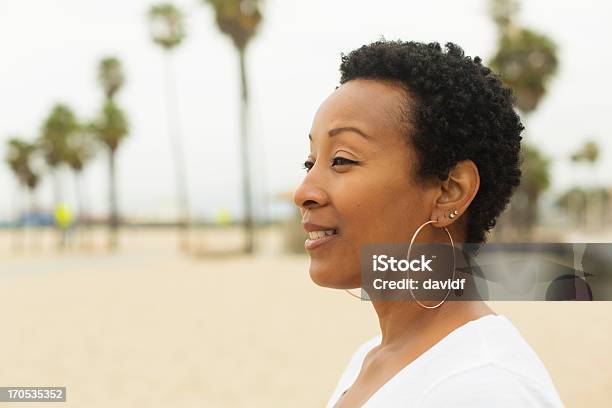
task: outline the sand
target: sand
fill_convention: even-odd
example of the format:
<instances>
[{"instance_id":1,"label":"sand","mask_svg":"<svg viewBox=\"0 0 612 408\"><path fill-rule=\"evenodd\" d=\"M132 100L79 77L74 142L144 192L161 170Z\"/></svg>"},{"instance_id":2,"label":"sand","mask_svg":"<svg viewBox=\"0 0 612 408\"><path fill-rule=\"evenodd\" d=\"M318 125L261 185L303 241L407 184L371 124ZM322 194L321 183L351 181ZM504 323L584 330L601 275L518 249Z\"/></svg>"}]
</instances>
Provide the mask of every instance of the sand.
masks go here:
<instances>
[{"instance_id":1,"label":"sand","mask_svg":"<svg viewBox=\"0 0 612 408\"><path fill-rule=\"evenodd\" d=\"M377 321L370 304L356 299L341 291L319 288L310 281L307 271L309 259L303 255L282 255L270 250L259 256L203 257L184 256L176 252L173 233L133 230L123 234L123 247L117 254L66 252L60 254L44 248L38 255L10 254L7 232L0 234L0 313L2 324L0 340L0 386L67 386L67 407L323 407L350 356L358 345L377 334ZM546 365L567 407L609 407L612 402L612 302L489 302L493 309L511 319Z\"/></svg>"}]
</instances>

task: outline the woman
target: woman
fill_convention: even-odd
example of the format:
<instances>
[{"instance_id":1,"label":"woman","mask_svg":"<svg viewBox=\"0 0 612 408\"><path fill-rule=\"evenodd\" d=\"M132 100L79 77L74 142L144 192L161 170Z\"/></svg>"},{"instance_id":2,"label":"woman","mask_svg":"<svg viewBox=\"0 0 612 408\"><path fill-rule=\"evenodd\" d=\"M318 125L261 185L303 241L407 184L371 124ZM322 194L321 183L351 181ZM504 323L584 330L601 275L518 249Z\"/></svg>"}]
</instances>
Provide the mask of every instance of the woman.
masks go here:
<instances>
[{"instance_id":1,"label":"woman","mask_svg":"<svg viewBox=\"0 0 612 408\"><path fill-rule=\"evenodd\" d=\"M366 243L405 243L414 238L417 243L448 243L449 235L457 242L483 243L520 180L519 155L522 125L512 106L512 92L477 58L466 57L460 47L449 42L444 50L437 44L381 41L362 47L342 57L340 86L324 101L315 116L310 133L310 154L305 164L307 174L293 197L302 212L303 226L310 236L304 244L310 256L310 277L320 286L342 289L360 288L360 247ZM482 301L459 302L371 301L379 319L381 334L364 343L353 355L329 401L328 407L555 407L563 406L544 365L508 319L495 313Z\"/></svg>"}]
</instances>

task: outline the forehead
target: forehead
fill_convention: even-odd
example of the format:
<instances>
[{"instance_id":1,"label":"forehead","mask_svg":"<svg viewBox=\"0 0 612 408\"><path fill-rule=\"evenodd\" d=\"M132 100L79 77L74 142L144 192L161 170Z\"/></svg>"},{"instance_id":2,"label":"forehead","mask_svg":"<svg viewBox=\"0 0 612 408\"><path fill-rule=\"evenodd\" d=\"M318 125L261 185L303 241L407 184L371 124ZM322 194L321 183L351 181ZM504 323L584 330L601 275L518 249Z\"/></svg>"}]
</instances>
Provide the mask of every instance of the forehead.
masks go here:
<instances>
[{"instance_id":1,"label":"forehead","mask_svg":"<svg viewBox=\"0 0 612 408\"><path fill-rule=\"evenodd\" d=\"M316 134L325 134L330 130L337 127L350 126L358 128L370 136L381 137L389 133L400 134L399 125L402 118L403 106L406 102L407 94L400 86L389 82L374 80L358 79L347 82L335 90L321 105L314 118L311 133L314 138Z\"/></svg>"}]
</instances>

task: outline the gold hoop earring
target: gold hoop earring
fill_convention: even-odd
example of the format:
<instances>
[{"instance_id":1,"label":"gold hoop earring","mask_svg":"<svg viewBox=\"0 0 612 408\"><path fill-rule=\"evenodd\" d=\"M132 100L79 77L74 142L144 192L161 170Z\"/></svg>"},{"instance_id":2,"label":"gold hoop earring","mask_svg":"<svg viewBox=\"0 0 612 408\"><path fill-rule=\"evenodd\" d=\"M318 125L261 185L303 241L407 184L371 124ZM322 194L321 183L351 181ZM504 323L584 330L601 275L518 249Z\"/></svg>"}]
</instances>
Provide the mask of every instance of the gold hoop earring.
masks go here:
<instances>
[{"instance_id":1,"label":"gold hoop earring","mask_svg":"<svg viewBox=\"0 0 612 408\"><path fill-rule=\"evenodd\" d=\"M413 235L408 249L407 256L407 260L410 261L410 255L412 247L417 236L420 231L428 224L435 223L439 221L438 219L434 220L430 220L424 223L417 229ZM425 305L418 300L415 297L411 287L409 285L409 290L412 297L421 307L428 309L433 309L438 307L442 305L446 300L450 294L451 291L450 286L446 295L442 301L436 305L430 306ZM452 276L451 281L454 279L455 275L456 262L454 242L450 233L446 227L442 227L447 234L449 238L452 247L453 255L453 261ZM409 280L409 268L407 271L407 277Z\"/></svg>"}]
</instances>

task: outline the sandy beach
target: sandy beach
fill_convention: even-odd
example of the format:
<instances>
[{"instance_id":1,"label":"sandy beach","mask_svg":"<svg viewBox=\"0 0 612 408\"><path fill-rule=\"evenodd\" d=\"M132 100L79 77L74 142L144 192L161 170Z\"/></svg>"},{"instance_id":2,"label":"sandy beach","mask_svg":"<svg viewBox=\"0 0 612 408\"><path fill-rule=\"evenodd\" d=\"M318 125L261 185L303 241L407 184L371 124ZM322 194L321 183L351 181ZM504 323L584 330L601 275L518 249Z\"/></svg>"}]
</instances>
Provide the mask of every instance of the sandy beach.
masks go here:
<instances>
[{"instance_id":1,"label":"sandy beach","mask_svg":"<svg viewBox=\"0 0 612 408\"><path fill-rule=\"evenodd\" d=\"M341 291L319 288L309 280L307 255L282 255L271 252L255 256L206 257L184 256L177 252L172 231L151 232L137 229L122 233L122 249L117 253L67 251L62 253L44 250L37 254L11 254L8 233L0 234L0 307L3 325L0 340L0 386L67 386L67 407L312 407L325 405L346 362L358 345L377 334L377 320L369 303L358 300ZM512 320L545 363L567 407L609 407L612 400L611 302L490 302L493 309Z\"/></svg>"}]
</instances>

